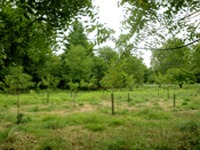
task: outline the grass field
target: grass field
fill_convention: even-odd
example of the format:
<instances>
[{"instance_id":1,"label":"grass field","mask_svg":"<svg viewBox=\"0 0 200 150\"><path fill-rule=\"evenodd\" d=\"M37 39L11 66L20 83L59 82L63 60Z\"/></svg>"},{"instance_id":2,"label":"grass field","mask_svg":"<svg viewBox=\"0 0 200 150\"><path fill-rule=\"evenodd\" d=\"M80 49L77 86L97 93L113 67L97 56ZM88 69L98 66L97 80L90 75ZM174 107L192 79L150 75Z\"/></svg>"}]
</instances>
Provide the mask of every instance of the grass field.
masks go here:
<instances>
[{"instance_id":1,"label":"grass field","mask_svg":"<svg viewBox=\"0 0 200 150\"><path fill-rule=\"evenodd\" d=\"M38 92L30 91L30 93L20 95L20 111L23 115L20 124L16 125L17 105L17 95L0 94L0 149L5 150L136 150L141 150L145 149L154 150L160 150L193 149L200 150L200 86L196 85L186 86L182 89L171 87L169 91L170 95L168 100L167 87L158 89L156 86L148 87L142 87L129 92L127 89L115 90L114 94L115 108L115 115L111 115L111 95L110 91L105 92L101 91L79 91L75 98L71 96L69 91L54 91L50 93L49 104L46 103L46 95L45 91ZM176 96L176 105L174 108L173 99L174 92ZM130 101L128 104L128 94L129 93Z\"/></svg>"}]
</instances>

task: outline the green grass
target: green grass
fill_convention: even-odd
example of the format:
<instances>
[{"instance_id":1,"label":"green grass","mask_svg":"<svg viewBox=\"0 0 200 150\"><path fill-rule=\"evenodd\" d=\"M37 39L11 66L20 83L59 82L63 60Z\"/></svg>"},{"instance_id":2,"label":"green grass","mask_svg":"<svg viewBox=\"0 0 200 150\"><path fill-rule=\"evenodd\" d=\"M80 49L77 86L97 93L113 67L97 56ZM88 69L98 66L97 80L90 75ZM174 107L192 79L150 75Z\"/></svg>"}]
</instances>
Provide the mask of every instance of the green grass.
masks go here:
<instances>
[{"instance_id":1,"label":"green grass","mask_svg":"<svg viewBox=\"0 0 200 150\"><path fill-rule=\"evenodd\" d=\"M16 95L0 94L0 149L15 149L52 150L56 149L61 150L69 149L70 150L78 149L105 150L121 150L152 149L164 150L173 149L199 149L200 141L200 96L195 84L191 86L187 85L187 89L180 89L175 86L176 102L176 107L173 107L173 99L174 89L170 88L170 99L167 98L167 89L164 87L159 89L159 96L157 87L144 87L136 88L131 91L124 89L116 89L114 93L115 109L115 115L111 115L111 93L107 91L103 95L103 91L78 91L76 98L76 104L74 108L74 103L69 91L65 91L59 90L54 92L53 89L50 94L49 105L46 101L46 91L35 91L20 95L20 112L23 116L19 125L16 124L17 108L17 99ZM131 100L128 104L128 92Z\"/></svg>"}]
</instances>

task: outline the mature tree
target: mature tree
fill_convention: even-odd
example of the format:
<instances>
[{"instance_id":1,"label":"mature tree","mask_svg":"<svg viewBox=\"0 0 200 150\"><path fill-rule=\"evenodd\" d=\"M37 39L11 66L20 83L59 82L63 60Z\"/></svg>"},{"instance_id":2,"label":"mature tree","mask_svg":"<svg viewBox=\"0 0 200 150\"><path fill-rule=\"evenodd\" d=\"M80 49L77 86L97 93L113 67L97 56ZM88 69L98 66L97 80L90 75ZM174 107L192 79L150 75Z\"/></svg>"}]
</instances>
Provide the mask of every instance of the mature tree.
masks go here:
<instances>
[{"instance_id":1,"label":"mature tree","mask_svg":"<svg viewBox=\"0 0 200 150\"><path fill-rule=\"evenodd\" d=\"M110 65L113 59L117 56L118 56L118 53L115 51L110 47L102 47L104 48L99 48L98 51L98 57L102 59L106 65L107 64Z\"/></svg>"},{"instance_id":2,"label":"mature tree","mask_svg":"<svg viewBox=\"0 0 200 150\"><path fill-rule=\"evenodd\" d=\"M144 72L146 68L146 67L143 63L143 62L142 58L139 58L135 56L127 55L123 55L121 56L121 60L123 63L123 70L128 76L133 75L135 80L135 86L136 84L138 88L139 85L142 85L144 81Z\"/></svg>"},{"instance_id":3,"label":"mature tree","mask_svg":"<svg viewBox=\"0 0 200 150\"><path fill-rule=\"evenodd\" d=\"M115 52L112 48L108 47L102 47L104 48L99 48L97 51L97 56L94 56L93 59L94 65L92 69L92 73L93 75L97 80L97 86L101 85L100 84L100 82L105 75L105 74L109 68L109 66L110 66L113 59L118 56L117 52Z\"/></svg>"},{"instance_id":4,"label":"mature tree","mask_svg":"<svg viewBox=\"0 0 200 150\"><path fill-rule=\"evenodd\" d=\"M88 56L87 53L87 49L79 45L77 46L71 46L71 47L68 53L66 54L65 59L64 70L65 68L66 72L63 72L63 79L66 84L71 80L73 81L71 82L78 82L78 83L82 80L89 81L90 77L91 77L93 64L91 56Z\"/></svg>"},{"instance_id":5,"label":"mature tree","mask_svg":"<svg viewBox=\"0 0 200 150\"><path fill-rule=\"evenodd\" d=\"M0 79L3 79L7 73L8 73L6 69L11 65L15 64L24 66L25 72L27 68L31 68L26 64L30 64L33 61L39 61L41 55L48 55L49 51L51 51L56 48L56 38L59 34L57 32L58 30L62 31L69 28L68 27L74 19L76 17L82 15L88 15L95 18L92 10L93 8L91 0L76 1L56 0L50 1L26 0L14 0L16 1L8 0L1 0L0 3L0 60L0 68L1 72L0 75Z\"/></svg>"},{"instance_id":6,"label":"mature tree","mask_svg":"<svg viewBox=\"0 0 200 150\"><path fill-rule=\"evenodd\" d=\"M108 64L105 63L104 60L97 56L93 56L92 58L93 60L94 66L93 64L92 71L92 76L96 78L97 80L97 86L100 86L100 82L105 75L105 71L106 72L108 68Z\"/></svg>"},{"instance_id":7,"label":"mature tree","mask_svg":"<svg viewBox=\"0 0 200 150\"><path fill-rule=\"evenodd\" d=\"M190 67L190 71L189 72L184 70L182 71L188 72L186 73L191 74L195 75L195 76L197 79L198 83L200 83L200 60L199 62L200 58L200 44L198 44L192 47L192 49L193 53L192 51L191 63L189 67Z\"/></svg>"},{"instance_id":8,"label":"mature tree","mask_svg":"<svg viewBox=\"0 0 200 150\"><path fill-rule=\"evenodd\" d=\"M187 47L185 47L178 50L153 50L152 53L152 57L151 64L154 71L158 71L165 74L166 73L168 69L173 68L179 68L183 67L184 68L188 65L191 60L190 61L191 56L190 52L191 50ZM170 39L169 39L164 43L162 44L162 48L164 49L170 47L178 47L184 45L184 41L180 39L174 37Z\"/></svg>"},{"instance_id":9,"label":"mature tree","mask_svg":"<svg viewBox=\"0 0 200 150\"><path fill-rule=\"evenodd\" d=\"M169 69L167 73L167 74L171 75L171 80L172 80L171 82L175 84L178 84L180 88L182 88L184 83L187 83L189 81L191 83L195 83L196 81L196 80L195 76L187 73L185 73L179 69L177 68L171 68L173 69Z\"/></svg>"},{"instance_id":10,"label":"mature tree","mask_svg":"<svg viewBox=\"0 0 200 150\"><path fill-rule=\"evenodd\" d=\"M65 37L66 43L64 44L66 48L65 51L66 54L70 49L70 48L73 44L75 46L80 45L86 49L89 49L90 47L90 43L89 45L88 39L84 31L84 28L82 24L77 20L72 24L72 26L68 35L66 36Z\"/></svg>"}]
</instances>

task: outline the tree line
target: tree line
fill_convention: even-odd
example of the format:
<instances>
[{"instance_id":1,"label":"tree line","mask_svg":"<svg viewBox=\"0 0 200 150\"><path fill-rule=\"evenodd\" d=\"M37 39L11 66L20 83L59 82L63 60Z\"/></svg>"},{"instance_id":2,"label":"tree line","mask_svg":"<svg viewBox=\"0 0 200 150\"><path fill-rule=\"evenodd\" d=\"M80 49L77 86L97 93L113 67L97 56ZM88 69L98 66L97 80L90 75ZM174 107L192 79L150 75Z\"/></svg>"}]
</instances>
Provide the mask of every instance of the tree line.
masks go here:
<instances>
[{"instance_id":1,"label":"tree line","mask_svg":"<svg viewBox=\"0 0 200 150\"><path fill-rule=\"evenodd\" d=\"M126 34L121 34L117 39L113 39L116 45L115 49L106 47L95 49L95 46L112 38L113 30L108 28L103 24L99 23L96 8L91 0L73 1L56 0L50 1L26 0L2 0L0 3L0 86L1 90L22 91L28 88L34 88L43 89L48 88L75 89L73 88L90 89L104 88L127 87L133 90L133 86L139 86L145 83L156 83L160 86L163 83L172 84L179 84L180 88L185 83L194 83L199 82L200 67L199 60L199 44L187 46L183 46L189 41L198 41L200 34L196 32L199 28L198 19L196 24L192 22L191 18L195 18L199 11L199 1L182 1L178 2L170 1L146 1L142 0L136 1L132 1L122 0L118 1L118 6L126 8L127 16L122 24L124 28L130 31ZM152 57L151 68L147 68L143 63L143 60L137 52L136 46L147 37L151 39L146 44L153 53ZM58 41L59 37L64 46L64 52L59 55L55 55L55 51L59 49ZM97 31L96 37L92 41L88 39L87 34ZM85 21L86 25L81 22L80 16L88 16L90 21ZM186 38L177 38L182 34L183 30L186 31L184 37ZM185 16L178 20L176 19L181 13ZM161 45L160 50L156 49L154 45ZM159 23L162 28L157 28ZM167 51L161 50L172 48ZM182 47L177 50L173 48ZM164 7L164 11L159 11ZM68 35L64 34L68 31ZM171 36L167 36L168 32Z\"/></svg>"}]
</instances>

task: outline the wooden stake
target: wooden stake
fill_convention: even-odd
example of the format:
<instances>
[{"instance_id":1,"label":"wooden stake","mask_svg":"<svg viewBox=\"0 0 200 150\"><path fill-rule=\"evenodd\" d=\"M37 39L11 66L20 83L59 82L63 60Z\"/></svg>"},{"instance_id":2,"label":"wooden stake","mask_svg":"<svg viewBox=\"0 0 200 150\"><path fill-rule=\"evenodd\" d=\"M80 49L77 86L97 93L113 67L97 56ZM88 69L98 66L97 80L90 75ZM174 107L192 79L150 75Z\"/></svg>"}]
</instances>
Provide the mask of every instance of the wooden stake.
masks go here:
<instances>
[{"instance_id":1,"label":"wooden stake","mask_svg":"<svg viewBox=\"0 0 200 150\"><path fill-rule=\"evenodd\" d=\"M112 92L111 96L112 108L112 115L114 115L114 96Z\"/></svg>"},{"instance_id":2,"label":"wooden stake","mask_svg":"<svg viewBox=\"0 0 200 150\"><path fill-rule=\"evenodd\" d=\"M173 100L173 105L175 108L176 104L176 97L174 93Z\"/></svg>"},{"instance_id":3,"label":"wooden stake","mask_svg":"<svg viewBox=\"0 0 200 150\"><path fill-rule=\"evenodd\" d=\"M130 94L128 92L128 104L130 101Z\"/></svg>"}]
</instances>

